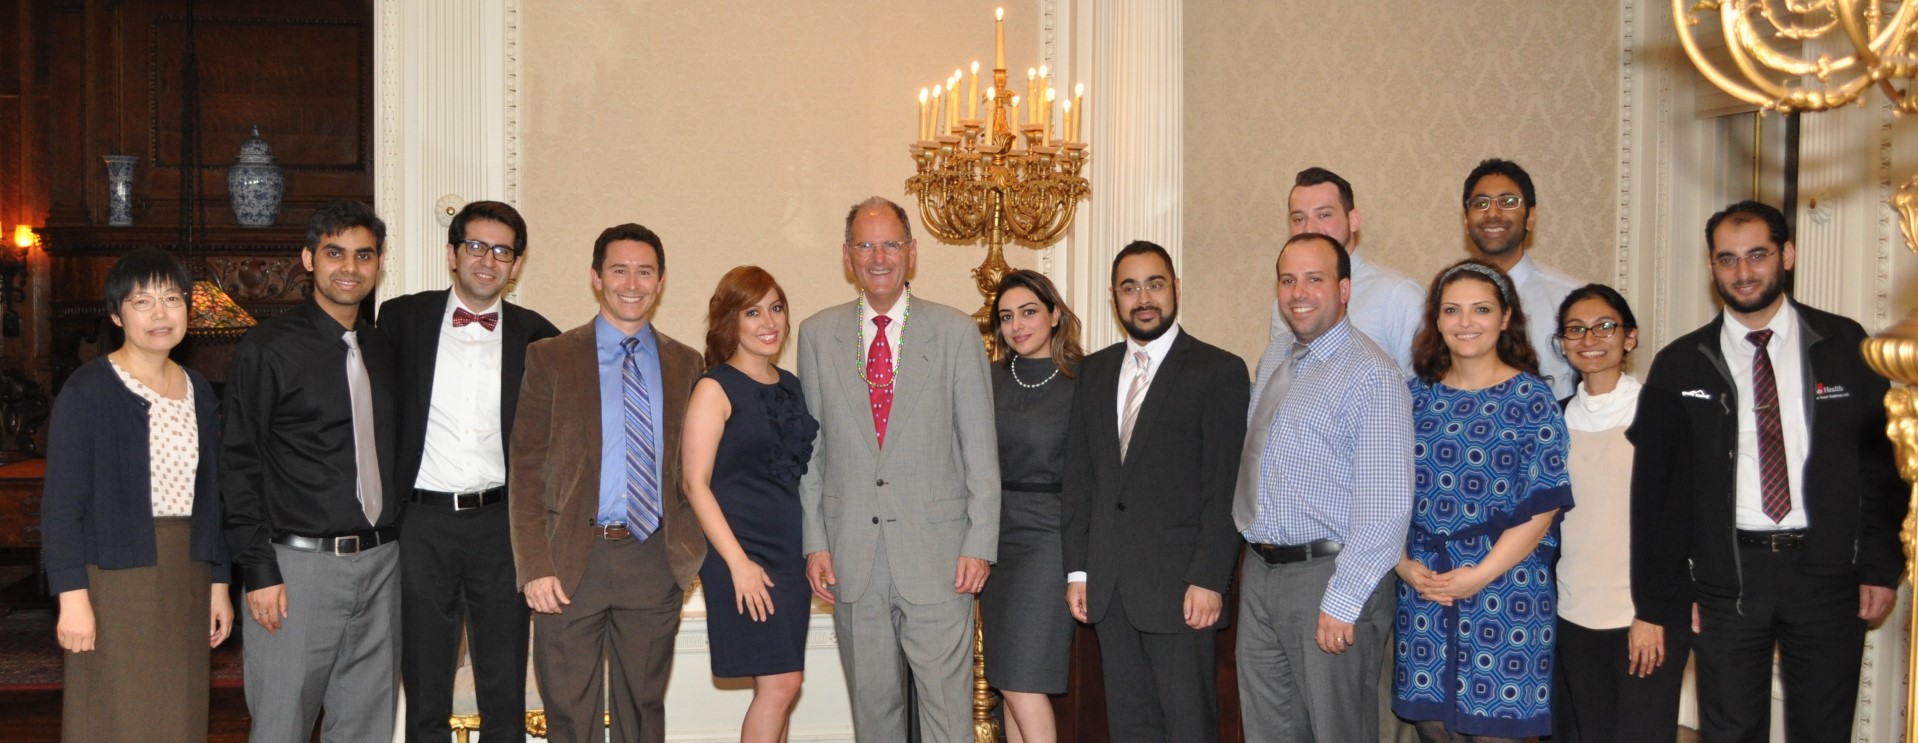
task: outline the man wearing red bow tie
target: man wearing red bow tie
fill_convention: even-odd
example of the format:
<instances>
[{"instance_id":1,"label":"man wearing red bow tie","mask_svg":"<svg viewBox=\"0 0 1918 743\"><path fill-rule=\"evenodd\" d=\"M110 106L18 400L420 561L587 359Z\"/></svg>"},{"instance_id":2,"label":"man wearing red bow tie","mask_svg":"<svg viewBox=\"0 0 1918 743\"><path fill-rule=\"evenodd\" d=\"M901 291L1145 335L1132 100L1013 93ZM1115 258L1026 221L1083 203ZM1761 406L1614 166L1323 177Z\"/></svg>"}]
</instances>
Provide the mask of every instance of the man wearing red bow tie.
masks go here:
<instances>
[{"instance_id":1,"label":"man wearing red bow tie","mask_svg":"<svg viewBox=\"0 0 1918 743\"><path fill-rule=\"evenodd\" d=\"M451 290L425 291L393 299L382 305L377 322L401 350L398 482L405 502L401 533L402 615L401 670L407 701L406 741L447 741L461 624L467 624L483 741L523 741L529 613L516 587L506 500L508 448L528 344L558 334L557 328L537 313L501 299L524 265L527 242L526 222L511 205L480 200L466 205L450 222L446 258L453 280Z\"/></svg>"}]
</instances>

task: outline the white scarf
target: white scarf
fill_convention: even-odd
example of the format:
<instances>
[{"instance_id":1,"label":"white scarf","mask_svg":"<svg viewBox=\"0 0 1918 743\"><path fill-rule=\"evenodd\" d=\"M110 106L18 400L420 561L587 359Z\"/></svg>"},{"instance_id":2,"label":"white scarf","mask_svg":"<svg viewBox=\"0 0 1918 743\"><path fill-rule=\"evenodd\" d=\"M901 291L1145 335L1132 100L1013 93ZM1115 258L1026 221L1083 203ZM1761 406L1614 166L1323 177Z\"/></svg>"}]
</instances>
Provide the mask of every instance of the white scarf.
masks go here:
<instances>
[{"instance_id":1,"label":"white scarf","mask_svg":"<svg viewBox=\"0 0 1918 743\"><path fill-rule=\"evenodd\" d=\"M1579 384L1577 393L1564 414L1568 429L1587 432L1601 432L1628 425L1633 421L1642 384L1629 374L1622 374L1612 392L1594 395L1590 393L1584 383Z\"/></svg>"}]
</instances>

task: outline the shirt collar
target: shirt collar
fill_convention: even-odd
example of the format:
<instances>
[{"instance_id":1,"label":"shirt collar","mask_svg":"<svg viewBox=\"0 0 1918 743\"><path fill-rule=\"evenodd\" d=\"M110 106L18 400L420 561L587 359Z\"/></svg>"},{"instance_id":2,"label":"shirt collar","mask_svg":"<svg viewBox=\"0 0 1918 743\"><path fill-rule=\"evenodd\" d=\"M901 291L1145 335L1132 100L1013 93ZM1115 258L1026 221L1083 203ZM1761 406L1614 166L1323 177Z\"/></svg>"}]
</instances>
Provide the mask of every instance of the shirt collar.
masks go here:
<instances>
[{"instance_id":1,"label":"shirt collar","mask_svg":"<svg viewBox=\"0 0 1918 743\"><path fill-rule=\"evenodd\" d=\"M1176 320L1161 336L1145 344L1141 345L1129 336L1125 340L1128 358L1140 350L1144 350L1155 365L1166 357L1169 352L1171 346L1181 332L1180 324Z\"/></svg>"},{"instance_id":2,"label":"shirt collar","mask_svg":"<svg viewBox=\"0 0 1918 743\"><path fill-rule=\"evenodd\" d=\"M1798 316L1791 300L1787 297L1770 321L1762 329L1773 331L1773 337L1767 344L1768 351L1795 345ZM1738 348L1748 356L1754 347L1745 339L1752 330L1721 309L1722 320L1721 345L1726 348Z\"/></svg>"},{"instance_id":3,"label":"shirt collar","mask_svg":"<svg viewBox=\"0 0 1918 743\"><path fill-rule=\"evenodd\" d=\"M869 325L875 317L882 316L890 318L892 322L892 327L901 327L900 323L906 315L911 299L910 286L902 294L901 298L897 301L886 312L875 312L872 306L862 300L860 304L862 315L859 319L862 326Z\"/></svg>"},{"instance_id":4,"label":"shirt collar","mask_svg":"<svg viewBox=\"0 0 1918 743\"><path fill-rule=\"evenodd\" d=\"M623 352L621 346L626 337L635 337L639 338L638 351L645 353L653 353L656 346L656 340L649 320L645 323L631 336L626 335L610 324L603 315L595 315L594 326L596 343L603 352Z\"/></svg>"}]
</instances>

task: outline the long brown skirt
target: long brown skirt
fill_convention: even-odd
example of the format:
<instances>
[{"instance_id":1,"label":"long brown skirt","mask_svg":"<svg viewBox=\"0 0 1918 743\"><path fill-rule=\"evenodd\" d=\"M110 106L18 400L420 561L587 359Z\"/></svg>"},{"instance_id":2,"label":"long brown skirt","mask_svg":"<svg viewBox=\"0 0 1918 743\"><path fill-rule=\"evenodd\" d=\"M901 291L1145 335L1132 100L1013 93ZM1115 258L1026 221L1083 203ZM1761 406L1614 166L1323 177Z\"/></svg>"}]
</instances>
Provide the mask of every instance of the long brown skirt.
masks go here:
<instances>
[{"instance_id":1,"label":"long brown skirt","mask_svg":"<svg viewBox=\"0 0 1918 743\"><path fill-rule=\"evenodd\" d=\"M191 527L187 518L156 519L157 566L109 571L88 566L89 596L96 620L96 648L93 652L67 654L65 665L62 740L68 743L112 741L206 741L208 725L210 598L210 565L190 559Z\"/></svg>"}]
</instances>

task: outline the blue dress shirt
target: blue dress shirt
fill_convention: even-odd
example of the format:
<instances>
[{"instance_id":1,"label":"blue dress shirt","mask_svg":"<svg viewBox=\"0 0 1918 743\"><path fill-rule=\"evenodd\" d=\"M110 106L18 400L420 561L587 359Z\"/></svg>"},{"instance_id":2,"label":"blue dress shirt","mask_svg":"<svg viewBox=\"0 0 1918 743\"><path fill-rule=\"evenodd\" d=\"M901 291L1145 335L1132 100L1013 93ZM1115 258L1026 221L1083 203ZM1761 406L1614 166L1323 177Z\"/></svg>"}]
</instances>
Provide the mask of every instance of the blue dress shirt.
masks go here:
<instances>
[{"instance_id":1,"label":"blue dress shirt","mask_svg":"<svg viewBox=\"0 0 1918 743\"><path fill-rule=\"evenodd\" d=\"M627 337L605 320L604 315L595 317L594 326L596 343L600 397L601 453L599 503L596 523L623 523L628 520L621 502L627 483L623 401L623 366L626 353L621 344ZM645 384L646 402L649 408L656 450L664 457L663 402L659 352L655 334L648 321L632 336L639 340L635 355ZM655 482L663 482L663 462L655 461Z\"/></svg>"}]
</instances>

